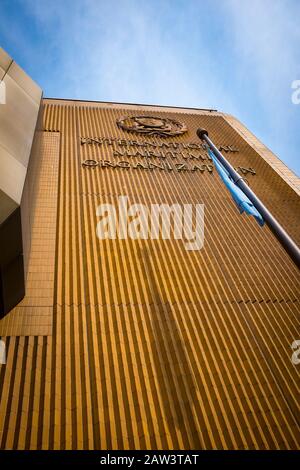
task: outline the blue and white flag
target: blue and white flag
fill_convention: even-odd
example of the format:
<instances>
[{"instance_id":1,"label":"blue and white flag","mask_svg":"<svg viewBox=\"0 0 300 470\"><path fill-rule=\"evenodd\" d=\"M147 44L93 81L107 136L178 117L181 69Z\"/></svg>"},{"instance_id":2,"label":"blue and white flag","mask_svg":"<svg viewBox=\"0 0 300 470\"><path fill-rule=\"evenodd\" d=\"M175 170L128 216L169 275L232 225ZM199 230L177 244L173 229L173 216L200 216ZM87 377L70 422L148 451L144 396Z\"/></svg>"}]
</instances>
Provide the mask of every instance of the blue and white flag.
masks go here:
<instances>
[{"instance_id":1,"label":"blue and white flag","mask_svg":"<svg viewBox=\"0 0 300 470\"><path fill-rule=\"evenodd\" d=\"M227 170L224 167L218 160L211 150L208 149L209 156L210 156L218 173L226 186L229 190L233 199L241 213L245 212L250 215L253 215L255 219L256 219L260 226L264 226L264 219L254 206L253 204L241 189L235 184Z\"/></svg>"}]
</instances>

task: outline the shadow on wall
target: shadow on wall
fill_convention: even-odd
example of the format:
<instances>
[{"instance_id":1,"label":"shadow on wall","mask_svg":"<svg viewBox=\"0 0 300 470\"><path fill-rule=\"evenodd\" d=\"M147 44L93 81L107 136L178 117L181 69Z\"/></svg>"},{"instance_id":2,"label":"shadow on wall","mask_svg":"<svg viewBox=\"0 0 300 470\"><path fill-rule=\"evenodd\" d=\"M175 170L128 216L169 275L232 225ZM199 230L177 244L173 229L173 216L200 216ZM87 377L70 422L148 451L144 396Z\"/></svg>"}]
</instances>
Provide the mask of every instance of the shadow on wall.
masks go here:
<instances>
[{"instance_id":1,"label":"shadow on wall","mask_svg":"<svg viewBox=\"0 0 300 470\"><path fill-rule=\"evenodd\" d=\"M169 427L168 431L172 437L175 448L187 448L201 449L204 445L201 439L195 404L198 404L197 385L184 342L171 306L169 302L163 302L151 260L151 253L146 247L140 250L141 261L147 276L147 281L153 302L153 315L151 320L153 335L153 347L152 351L156 369L160 391L164 408L164 413ZM206 431L201 428L201 432Z\"/></svg>"}]
</instances>

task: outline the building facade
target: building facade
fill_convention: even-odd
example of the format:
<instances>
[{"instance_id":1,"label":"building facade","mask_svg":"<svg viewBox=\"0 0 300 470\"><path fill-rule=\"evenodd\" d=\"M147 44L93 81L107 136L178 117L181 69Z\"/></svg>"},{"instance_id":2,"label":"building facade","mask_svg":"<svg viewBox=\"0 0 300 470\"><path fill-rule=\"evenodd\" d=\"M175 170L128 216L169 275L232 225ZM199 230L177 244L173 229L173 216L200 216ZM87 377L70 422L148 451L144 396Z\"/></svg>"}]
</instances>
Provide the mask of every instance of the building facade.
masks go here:
<instances>
[{"instance_id":1,"label":"building facade","mask_svg":"<svg viewBox=\"0 0 300 470\"><path fill-rule=\"evenodd\" d=\"M10 299L0 321L0 337L5 346L6 362L0 366L0 449L297 449L300 445L300 365L292 359L294 342L300 339L300 272L266 226L260 227L253 218L239 213L196 134L197 127L206 128L213 140L296 242L300 244L300 183L297 177L234 117L216 111L141 105L47 99L32 85L35 95L25 100L20 111L21 127L28 107L32 106L30 129L20 136L27 142L23 179L7 187L13 171L0 181L2 193L15 203L0 201L2 227L10 234L18 233L22 243L10 258L23 257L24 277L15 275L5 277L11 234L1 244L3 304ZM110 204L117 209L120 196L126 196L129 204L204 205L204 247L187 251L182 239L98 238L99 204ZM20 93L30 94L20 70L11 75L11 60L1 51L2 78L7 81L7 106L16 95L8 96L10 83ZM15 162L19 148L10 150L4 135L15 132L6 128L0 134L1 165L10 158ZM18 226L10 224L10 215L18 210ZM0 105L0 119L7 119L6 105ZM15 296L6 292L12 287L20 293Z\"/></svg>"}]
</instances>

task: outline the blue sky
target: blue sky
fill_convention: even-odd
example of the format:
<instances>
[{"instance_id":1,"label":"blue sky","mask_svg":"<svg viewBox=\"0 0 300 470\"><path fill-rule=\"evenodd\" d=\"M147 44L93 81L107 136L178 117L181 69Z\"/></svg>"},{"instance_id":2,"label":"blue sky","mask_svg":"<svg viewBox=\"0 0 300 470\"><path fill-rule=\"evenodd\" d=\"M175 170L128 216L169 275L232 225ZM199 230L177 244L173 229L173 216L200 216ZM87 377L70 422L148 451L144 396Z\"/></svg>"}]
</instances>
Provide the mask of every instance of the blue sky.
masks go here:
<instances>
[{"instance_id":1,"label":"blue sky","mask_svg":"<svg viewBox=\"0 0 300 470\"><path fill-rule=\"evenodd\" d=\"M300 78L300 0L94 0L0 0L0 45L43 87L45 97L55 97L169 105L217 109L235 115L296 173L300 176L300 106L292 103L292 82Z\"/></svg>"}]
</instances>

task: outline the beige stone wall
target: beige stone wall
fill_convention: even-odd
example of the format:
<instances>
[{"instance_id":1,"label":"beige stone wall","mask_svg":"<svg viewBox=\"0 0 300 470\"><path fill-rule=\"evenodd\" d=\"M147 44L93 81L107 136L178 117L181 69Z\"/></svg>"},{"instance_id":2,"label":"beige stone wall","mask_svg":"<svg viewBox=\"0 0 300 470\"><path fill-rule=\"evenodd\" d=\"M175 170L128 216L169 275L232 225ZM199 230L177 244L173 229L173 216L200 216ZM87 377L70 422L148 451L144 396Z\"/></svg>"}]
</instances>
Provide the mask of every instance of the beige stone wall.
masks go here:
<instances>
[{"instance_id":1,"label":"beige stone wall","mask_svg":"<svg viewBox=\"0 0 300 470\"><path fill-rule=\"evenodd\" d=\"M28 253L30 242L30 204L27 196L34 191L28 186L33 186L35 181L28 181L29 168L33 166L33 161L30 157L37 123L42 91L10 57L0 47L0 318L7 313L19 302L24 295L25 288L24 269L24 258ZM25 269L28 261L25 257Z\"/></svg>"},{"instance_id":2,"label":"beige stone wall","mask_svg":"<svg viewBox=\"0 0 300 470\"><path fill-rule=\"evenodd\" d=\"M0 189L17 204L20 204L34 135L42 92L40 88L1 48L0 50L0 65L1 81L5 86L5 103L0 105L0 154L1 160L0 183Z\"/></svg>"}]
</instances>

